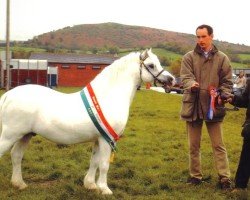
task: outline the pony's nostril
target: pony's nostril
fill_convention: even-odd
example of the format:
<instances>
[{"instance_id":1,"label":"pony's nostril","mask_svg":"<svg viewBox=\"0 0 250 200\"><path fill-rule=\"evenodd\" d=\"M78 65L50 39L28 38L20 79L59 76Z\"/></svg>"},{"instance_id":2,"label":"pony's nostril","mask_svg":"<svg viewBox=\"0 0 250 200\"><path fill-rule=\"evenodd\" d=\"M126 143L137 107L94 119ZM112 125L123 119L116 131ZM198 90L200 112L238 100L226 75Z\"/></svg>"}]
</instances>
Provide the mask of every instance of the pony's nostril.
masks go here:
<instances>
[{"instance_id":1,"label":"pony's nostril","mask_svg":"<svg viewBox=\"0 0 250 200\"><path fill-rule=\"evenodd\" d=\"M174 82L174 78L170 76L169 78L169 82L172 83Z\"/></svg>"}]
</instances>

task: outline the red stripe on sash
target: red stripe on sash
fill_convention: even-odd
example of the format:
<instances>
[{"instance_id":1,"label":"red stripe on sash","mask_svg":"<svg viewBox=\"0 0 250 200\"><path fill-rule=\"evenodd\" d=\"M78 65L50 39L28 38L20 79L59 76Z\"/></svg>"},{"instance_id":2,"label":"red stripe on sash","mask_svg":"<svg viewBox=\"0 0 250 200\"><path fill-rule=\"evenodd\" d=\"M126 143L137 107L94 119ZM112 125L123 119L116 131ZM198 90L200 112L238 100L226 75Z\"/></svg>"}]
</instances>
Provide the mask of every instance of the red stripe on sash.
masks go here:
<instances>
[{"instance_id":1,"label":"red stripe on sash","mask_svg":"<svg viewBox=\"0 0 250 200\"><path fill-rule=\"evenodd\" d=\"M217 96L217 92L215 87L211 86L209 87L209 91L211 99L211 105L210 103L211 108L213 111L214 113L215 111L215 104L216 104L215 100Z\"/></svg>"},{"instance_id":2,"label":"red stripe on sash","mask_svg":"<svg viewBox=\"0 0 250 200\"><path fill-rule=\"evenodd\" d=\"M104 115L103 114L103 113L99 104L92 88L90 84L89 84L86 86L90 95L92 101L100 117L100 118L105 126L109 132L113 137L115 140L116 142L119 138L119 136L113 129L107 121Z\"/></svg>"}]
</instances>

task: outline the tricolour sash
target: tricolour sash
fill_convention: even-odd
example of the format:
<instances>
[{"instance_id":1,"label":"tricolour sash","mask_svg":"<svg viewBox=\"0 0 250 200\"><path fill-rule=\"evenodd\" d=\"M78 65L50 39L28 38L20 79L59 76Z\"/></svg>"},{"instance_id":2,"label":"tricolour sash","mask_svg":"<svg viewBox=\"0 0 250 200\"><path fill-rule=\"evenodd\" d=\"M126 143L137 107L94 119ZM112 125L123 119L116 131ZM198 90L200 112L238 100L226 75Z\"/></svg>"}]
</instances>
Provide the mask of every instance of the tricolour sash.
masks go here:
<instances>
[{"instance_id":1,"label":"tricolour sash","mask_svg":"<svg viewBox=\"0 0 250 200\"><path fill-rule=\"evenodd\" d=\"M82 100L89 115L92 121L99 132L108 143L111 147L114 152L116 148L116 142L119 138L119 135L115 132L106 119L104 115L98 102L94 92L93 89L89 83L80 93Z\"/></svg>"}]
</instances>

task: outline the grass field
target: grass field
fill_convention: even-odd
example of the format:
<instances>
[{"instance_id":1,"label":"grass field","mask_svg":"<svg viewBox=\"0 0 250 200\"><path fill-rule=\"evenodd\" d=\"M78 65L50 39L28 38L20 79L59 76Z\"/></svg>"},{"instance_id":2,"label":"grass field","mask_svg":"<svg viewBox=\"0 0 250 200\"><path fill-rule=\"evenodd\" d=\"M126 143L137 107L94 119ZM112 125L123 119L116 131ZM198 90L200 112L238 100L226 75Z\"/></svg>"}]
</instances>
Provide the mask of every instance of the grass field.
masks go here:
<instances>
[{"instance_id":1,"label":"grass field","mask_svg":"<svg viewBox=\"0 0 250 200\"><path fill-rule=\"evenodd\" d=\"M32 52L46 52L46 50L41 48L24 47L16 46L14 47L10 47L10 51L17 51ZM0 51L4 51L7 49L4 47L0 47Z\"/></svg>"},{"instance_id":2,"label":"grass field","mask_svg":"<svg viewBox=\"0 0 250 200\"><path fill-rule=\"evenodd\" d=\"M159 57L166 57L170 60L174 60L182 58L183 55L172 52L161 48L153 48L152 51Z\"/></svg>"},{"instance_id":3,"label":"grass field","mask_svg":"<svg viewBox=\"0 0 250 200\"><path fill-rule=\"evenodd\" d=\"M239 54L237 55L241 58L239 59L246 60L250 60L250 54Z\"/></svg>"},{"instance_id":4,"label":"grass field","mask_svg":"<svg viewBox=\"0 0 250 200\"><path fill-rule=\"evenodd\" d=\"M23 161L23 175L24 179L29 186L25 191L19 191L13 188L10 183L11 173L11 163L9 152L0 159L0 199L36 200L53 199L66 200L71 199L84 200L109 199L114 200L118 199L153 200L165 199L182 200L211 200L238 199L230 193L224 193L217 188L217 175L214 165L211 147L207 132L204 127L201 149L202 153L202 165L204 176L211 176L211 179L199 186L190 186L185 183L188 176L188 154L187 139L185 131L185 123L179 120L179 112L181 104L181 96L176 94L170 94L160 93L150 90L141 90L137 92L131 108L129 120L123 136L118 143L118 151L116 155L114 163L111 164L108 176L108 182L111 189L115 194L112 196L102 196L98 192L86 190L83 186L83 178L88 168L91 151L91 143L66 146L59 146L44 139L39 136L35 136L32 140L25 154ZM224 125L224 135L225 143L227 147L232 175L234 176L239 158L242 141L240 134L241 127L244 117L244 108L239 111L231 111L227 114ZM60 91L73 92L80 88L60 88Z\"/></svg>"},{"instance_id":5,"label":"grass field","mask_svg":"<svg viewBox=\"0 0 250 200\"><path fill-rule=\"evenodd\" d=\"M152 52L156 54L160 59L160 57L164 57L168 59L170 60L168 61L172 61L182 58L182 55L176 53L160 48L152 48ZM125 50L124 52L122 49L122 53L119 53L119 56L124 56L130 53L130 52L133 51L132 49L129 53L129 50Z\"/></svg>"},{"instance_id":6,"label":"grass field","mask_svg":"<svg viewBox=\"0 0 250 200\"><path fill-rule=\"evenodd\" d=\"M231 62L232 67L233 69L237 69L248 68L248 65L246 64L241 63Z\"/></svg>"}]
</instances>

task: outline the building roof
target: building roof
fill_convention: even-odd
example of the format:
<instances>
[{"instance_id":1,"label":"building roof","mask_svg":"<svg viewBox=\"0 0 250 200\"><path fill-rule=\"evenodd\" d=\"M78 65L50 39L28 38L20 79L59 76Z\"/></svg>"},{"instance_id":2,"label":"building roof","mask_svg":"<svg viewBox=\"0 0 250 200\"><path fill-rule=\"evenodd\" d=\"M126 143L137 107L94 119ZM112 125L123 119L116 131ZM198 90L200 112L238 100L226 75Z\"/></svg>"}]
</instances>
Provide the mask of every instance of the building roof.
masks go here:
<instances>
[{"instance_id":1,"label":"building roof","mask_svg":"<svg viewBox=\"0 0 250 200\"><path fill-rule=\"evenodd\" d=\"M117 57L105 55L100 55L86 54L63 54L45 53L32 53L29 59L43 60L47 60L49 64L50 63L71 63L94 64L110 64L114 62L114 61L119 58Z\"/></svg>"}]
</instances>

